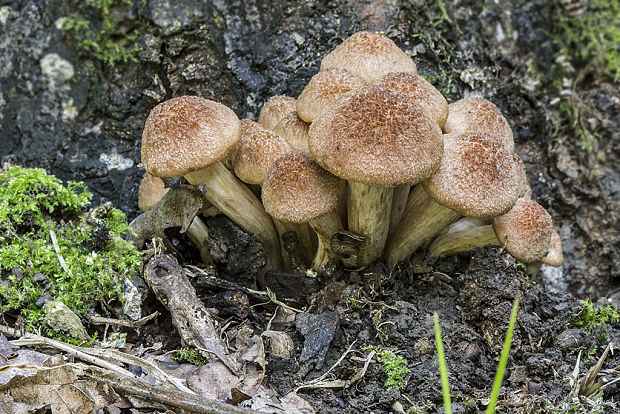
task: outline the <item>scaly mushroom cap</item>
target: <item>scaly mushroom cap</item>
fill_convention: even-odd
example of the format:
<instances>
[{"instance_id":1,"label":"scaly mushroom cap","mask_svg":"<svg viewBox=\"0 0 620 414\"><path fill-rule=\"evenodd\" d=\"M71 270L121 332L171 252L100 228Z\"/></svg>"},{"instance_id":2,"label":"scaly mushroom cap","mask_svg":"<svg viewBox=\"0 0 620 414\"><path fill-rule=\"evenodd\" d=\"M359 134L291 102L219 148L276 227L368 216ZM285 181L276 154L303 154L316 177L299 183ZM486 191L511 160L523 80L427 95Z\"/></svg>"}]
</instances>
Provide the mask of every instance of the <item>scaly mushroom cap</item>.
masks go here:
<instances>
[{"instance_id":1,"label":"scaly mushroom cap","mask_svg":"<svg viewBox=\"0 0 620 414\"><path fill-rule=\"evenodd\" d=\"M443 96L434 86L421 76L415 74L404 72L391 72L384 76L381 82L381 85L405 94L414 101L425 107L429 110L431 118L442 128L448 116L448 104L446 100Z\"/></svg>"},{"instance_id":2,"label":"scaly mushroom cap","mask_svg":"<svg viewBox=\"0 0 620 414\"><path fill-rule=\"evenodd\" d=\"M534 262L544 257L548 253L552 235L554 231L551 217L547 211L536 202L526 198L520 198L509 212L493 219L493 227L497 237L507 251L516 258L526 263Z\"/></svg>"},{"instance_id":3,"label":"scaly mushroom cap","mask_svg":"<svg viewBox=\"0 0 620 414\"><path fill-rule=\"evenodd\" d=\"M235 174L243 181L249 184L261 184L266 179L268 170L272 163L285 153L291 151L290 145L281 137L274 132L267 130L259 124L250 120L245 119L241 121L241 138L236 150L233 162Z\"/></svg>"},{"instance_id":4,"label":"scaly mushroom cap","mask_svg":"<svg viewBox=\"0 0 620 414\"><path fill-rule=\"evenodd\" d=\"M312 122L321 110L344 94L354 89L364 86L363 82L348 71L344 69L328 69L315 74L297 99L296 108L299 118L307 122Z\"/></svg>"},{"instance_id":5,"label":"scaly mushroom cap","mask_svg":"<svg viewBox=\"0 0 620 414\"><path fill-rule=\"evenodd\" d=\"M465 216L475 218L488 219L508 212L525 191L521 168L515 155L496 140L492 135L477 132L460 134L444 134L444 152L439 170L423 183L424 189L436 202Z\"/></svg>"},{"instance_id":6,"label":"scaly mushroom cap","mask_svg":"<svg viewBox=\"0 0 620 414\"><path fill-rule=\"evenodd\" d=\"M170 189L165 187L163 180L148 173L145 173L139 186L138 195L138 208L144 212L149 210L157 204L161 199Z\"/></svg>"},{"instance_id":7,"label":"scaly mushroom cap","mask_svg":"<svg viewBox=\"0 0 620 414\"><path fill-rule=\"evenodd\" d=\"M346 39L321 61L320 71L332 68L341 68L347 70L360 79L367 85L378 83L384 75L390 72L404 72L417 73L416 65L411 58L407 55L390 39L383 35L366 31L360 31Z\"/></svg>"},{"instance_id":8,"label":"scaly mushroom cap","mask_svg":"<svg viewBox=\"0 0 620 414\"><path fill-rule=\"evenodd\" d=\"M514 151L514 141L512 131L508 122L497 107L491 102L483 98L475 97L468 97L460 100L449 105L448 110L448 117L443 127L444 133L458 133L479 131L497 135L501 138L505 145L510 151Z\"/></svg>"},{"instance_id":9,"label":"scaly mushroom cap","mask_svg":"<svg viewBox=\"0 0 620 414\"><path fill-rule=\"evenodd\" d=\"M258 123L267 129L273 130L278 123L287 115L296 111L296 100L291 97L283 95L278 95L270 98L263 106L259 114Z\"/></svg>"},{"instance_id":10,"label":"scaly mushroom cap","mask_svg":"<svg viewBox=\"0 0 620 414\"><path fill-rule=\"evenodd\" d=\"M346 182L320 167L312 158L308 152L302 151L294 151L286 154L279 158L271 167L262 188L262 199L266 211L275 218L282 221L302 223L323 216L336 208L344 194Z\"/></svg>"},{"instance_id":11,"label":"scaly mushroom cap","mask_svg":"<svg viewBox=\"0 0 620 414\"><path fill-rule=\"evenodd\" d=\"M240 137L240 121L231 109L219 103L193 96L181 96L158 104L150 113L146 121L142 138L141 158L143 166L150 174L160 177L179 177L191 172L205 168L222 160L236 145Z\"/></svg>"},{"instance_id":12,"label":"scaly mushroom cap","mask_svg":"<svg viewBox=\"0 0 620 414\"><path fill-rule=\"evenodd\" d=\"M441 130L422 107L412 101L405 95L380 86L375 85L357 89L345 95L322 111L310 126L309 137L309 148L312 155L321 166L336 175L351 181L378 186L394 186L406 184L415 184L431 175L438 167L443 151Z\"/></svg>"}]
</instances>

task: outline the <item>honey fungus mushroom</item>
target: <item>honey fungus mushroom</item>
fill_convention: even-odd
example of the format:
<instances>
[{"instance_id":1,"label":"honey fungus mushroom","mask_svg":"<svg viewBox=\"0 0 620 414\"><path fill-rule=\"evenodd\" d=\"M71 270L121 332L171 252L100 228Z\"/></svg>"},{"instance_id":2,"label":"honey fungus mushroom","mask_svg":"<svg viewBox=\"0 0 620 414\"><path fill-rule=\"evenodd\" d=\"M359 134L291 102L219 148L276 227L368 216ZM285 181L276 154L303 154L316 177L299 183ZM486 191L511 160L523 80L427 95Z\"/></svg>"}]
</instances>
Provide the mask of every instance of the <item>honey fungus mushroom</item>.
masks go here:
<instances>
[{"instance_id":1,"label":"honey fungus mushroom","mask_svg":"<svg viewBox=\"0 0 620 414\"><path fill-rule=\"evenodd\" d=\"M323 110L310 126L309 151L318 164L335 175L348 181L347 207L348 211L348 229L366 238L366 244L358 256L343 260L347 266L365 266L381 256L388 233L393 187L405 184L413 185L429 177L439 166L443 149L441 130L420 106L411 101L407 96L384 87L374 85L357 89L343 96Z\"/></svg>"},{"instance_id":2,"label":"honey fungus mushroom","mask_svg":"<svg viewBox=\"0 0 620 414\"><path fill-rule=\"evenodd\" d=\"M324 58L321 62L320 71L336 68L345 69L358 78L365 84L369 85L378 83L384 75L390 72L404 72L417 73L416 65L411 58L405 53L390 39L384 35L367 31L360 31L346 39Z\"/></svg>"},{"instance_id":3,"label":"honey fungus mushroom","mask_svg":"<svg viewBox=\"0 0 620 414\"><path fill-rule=\"evenodd\" d=\"M524 171L516 155L507 149L492 135L476 132L470 133L444 135L444 153L439 169L430 177L412 191L409 197L405 213L397 232L388 239L384 257L391 267L408 257L419 247L432 240L439 232L462 216L484 219L489 219L508 212L525 191Z\"/></svg>"},{"instance_id":4,"label":"honey fungus mushroom","mask_svg":"<svg viewBox=\"0 0 620 414\"><path fill-rule=\"evenodd\" d=\"M532 263L543 259L549 251L552 236L554 232L551 216L542 206L527 197L521 197L509 212L492 219L492 224L484 224L449 233L439 237L432 243L429 249L432 255L436 257L444 257L468 251L489 244L503 246L512 256L525 263Z\"/></svg>"},{"instance_id":5,"label":"honey fungus mushroom","mask_svg":"<svg viewBox=\"0 0 620 414\"><path fill-rule=\"evenodd\" d=\"M318 238L318 246L312 267L316 270L321 270L332 256L330 250L330 241L332 234L341 229L342 225L337 207L345 191L345 181L331 174L319 166L312 158L308 152L300 151L294 151L284 155L277 160L269 170L268 176L263 184L262 196L266 211L277 219L285 222L304 223L308 222L315 231Z\"/></svg>"},{"instance_id":6,"label":"honey fungus mushroom","mask_svg":"<svg viewBox=\"0 0 620 414\"><path fill-rule=\"evenodd\" d=\"M193 96L181 96L161 103L152 110L146 121L142 139L142 162L145 169L152 175L162 177L175 177L184 176L192 185L205 184L205 197L222 212L246 231L257 236L264 246L267 256L267 263L264 270L279 267L281 263L278 237L270 217L254 194L241 182L220 162L239 143L241 128L240 121L231 109L219 103Z\"/></svg>"}]
</instances>

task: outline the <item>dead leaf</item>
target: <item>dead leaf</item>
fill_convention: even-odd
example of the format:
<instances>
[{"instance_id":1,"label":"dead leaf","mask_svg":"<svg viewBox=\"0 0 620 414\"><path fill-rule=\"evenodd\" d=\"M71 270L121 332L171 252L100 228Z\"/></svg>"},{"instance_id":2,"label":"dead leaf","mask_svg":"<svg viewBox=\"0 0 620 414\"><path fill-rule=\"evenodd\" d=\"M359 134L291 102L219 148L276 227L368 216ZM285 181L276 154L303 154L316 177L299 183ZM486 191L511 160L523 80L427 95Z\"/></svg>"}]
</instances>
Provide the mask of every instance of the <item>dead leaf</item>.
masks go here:
<instances>
[{"instance_id":1,"label":"dead leaf","mask_svg":"<svg viewBox=\"0 0 620 414\"><path fill-rule=\"evenodd\" d=\"M226 401L232 399L231 389L237 386L240 381L221 361L213 361L199 368L187 377L187 384L190 389L203 397L220 401Z\"/></svg>"},{"instance_id":2,"label":"dead leaf","mask_svg":"<svg viewBox=\"0 0 620 414\"><path fill-rule=\"evenodd\" d=\"M289 359L293 355L294 349L294 342L288 334L284 332L270 330L266 330L261 335L266 337L269 339L270 353L274 356L284 359Z\"/></svg>"}]
</instances>

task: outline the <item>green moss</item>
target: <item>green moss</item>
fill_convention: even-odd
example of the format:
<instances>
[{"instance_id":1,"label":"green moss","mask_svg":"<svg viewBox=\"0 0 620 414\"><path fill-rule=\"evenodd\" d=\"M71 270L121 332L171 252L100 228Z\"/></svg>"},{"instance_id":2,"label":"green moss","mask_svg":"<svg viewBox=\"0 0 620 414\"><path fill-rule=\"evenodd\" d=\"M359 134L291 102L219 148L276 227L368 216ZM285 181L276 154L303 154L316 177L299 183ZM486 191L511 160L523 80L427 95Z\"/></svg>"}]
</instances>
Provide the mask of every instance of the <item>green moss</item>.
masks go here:
<instances>
[{"instance_id":1,"label":"green moss","mask_svg":"<svg viewBox=\"0 0 620 414\"><path fill-rule=\"evenodd\" d=\"M589 334L602 327L610 323L615 323L620 322L620 313L617 307L608 304L598 307L588 300L584 300L582 303L582 308L572 322L573 326L583 329L583 331Z\"/></svg>"},{"instance_id":2,"label":"green moss","mask_svg":"<svg viewBox=\"0 0 620 414\"><path fill-rule=\"evenodd\" d=\"M193 348L181 348L177 353L177 355L173 356L172 355L172 359L178 362L187 362L194 365L199 366L205 365L208 362L207 359L202 356L197 349Z\"/></svg>"},{"instance_id":3,"label":"green moss","mask_svg":"<svg viewBox=\"0 0 620 414\"><path fill-rule=\"evenodd\" d=\"M397 355L391 350L381 350L375 346L369 346L362 349L364 351L374 350L377 354L382 365L382 369L387 377L384 386L387 390L394 388L403 389L406 385L405 377L410 373L407 360L404 357Z\"/></svg>"},{"instance_id":4,"label":"green moss","mask_svg":"<svg viewBox=\"0 0 620 414\"><path fill-rule=\"evenodd\" d=\"M80 14L74 14L64 19L62 25L64 29L73 33L79 47L87 53L112 66L119 62L137 61L137 54L140 48L136 42L140 28L128 29L117 33L122 21L127 17L127 9L136 2L132 0L85 0L86 9ZM140 0L142 8L145 4L145 0ZM144 24L140 23L140 27Z\"/></svg>"},{"instance_id":5,"label":"green moss","mask_svg":"<svg viewBox=\"0 0 620 414\"><path fill-rule=\"evenodd\" d=\"M119 280L138 271L142 256L129 241L122 239L128 228L125 215L118 209L103 209L100 217L87 219L84 212L92 197L83 183L70 182L65 185L55 177L47 174L41 169L28 169L15 166L0 175L0 270L2 282L0 286L0 314L22 314L29 332L41 326L40 321L43 311L34 304L43 294L66 304L78 314L96 306L100 301L105 303L121 299ZM45 276L44 281L34 281L37 274Z\"/></svg>"}]
</instances>

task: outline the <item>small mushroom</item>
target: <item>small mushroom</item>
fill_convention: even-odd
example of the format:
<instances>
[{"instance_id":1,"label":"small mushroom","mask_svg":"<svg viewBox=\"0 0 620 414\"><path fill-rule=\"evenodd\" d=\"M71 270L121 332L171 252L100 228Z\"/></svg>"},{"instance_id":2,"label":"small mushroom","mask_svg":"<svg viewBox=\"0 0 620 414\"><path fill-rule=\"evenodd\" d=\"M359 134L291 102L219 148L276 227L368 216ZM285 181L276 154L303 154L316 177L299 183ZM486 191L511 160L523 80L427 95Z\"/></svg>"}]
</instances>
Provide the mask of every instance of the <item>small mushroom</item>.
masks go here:
<instances>
[{"instance_id":1,"label":"small mushroom","mask_svg":"<svg viewBox=\"0 0 620 414\"><path fill-rule=\"evenodd\" d=\"M322 71L314 75L297 99L296 110L299 118L307 122L312 122L321 110L344 94L365 85L356 77L348 71L344 69L333 68Z\"/></svg>"},{"instance_id":2,"label":"small mushroom","mask_svg":"<svg viewBox=\"0 0 620 414\"><path fill-rule=\"evenodd\" d=\"M271 219L256 196L220 162L239 143L241 127L239 119L231 109L221 104L194 96L181 96L161 103L152 110L146 121L142 139L142 162L144 167L150 174L161 177L173 177L184 176L192 185L206 184L204 192L206 198L222 212L246 231L257 236L264 246L267 256L266 270L279 267L281 262L278 237Z\"/></svg>"},{"instance_id":3,"label":"small mushroom","mask_svg":"<svg viewBox=\"0 0 620 414\"><path fill-rule=\"evenodd\" d=\"M322 71L333 68L345 69L368 85L379 83L384 75L390 72L404 72L417 73L416 65L411 58L406 54L387 36L367 31L360 31L346 39L324 58L321 62L320 70Z\"/></svg>"},{"instance_id":4,"label":"small mushroom","mask_svg":"<svg viewBox=\"0 0 620 414\"><path fill-rule=\"evenodd\" d=\"M277 160L269 170L268 176L263 185L262 196L266 211L277 219L285 222L304 223L308 222L315 231L318 237L318 248L313 263L313 268L320 271L332 256L330 249L330 242L332 234L343 228L337 208L338 204L344 193L346 185L345 181L331 174L319 166L307 152L294 151L284 155Z\"/></svg>"},{"instance_id":5,"label":"small mushroom","mask_svg":"<svg viewBox=\"0 0 620 414\"><path fill-rule=\"evenodd\" d=\"M514 142L512 130L508 122L497 107L491 102L486 99L478 97L468 97L460 100L449 105L448 110L448 115L443 129L446 134L478 131L496 135L502 140L509 151L514 151Z\"/></svg>"},{"instance_id":6,"label":"small mushroom","mask_svg":"<svg viewBox=\"0 0 620 414\"><path fill-rule=\"evenodd\" d=\"M300 118L295 111L285 116L272 130L286 140L293 150L300 151L308 151L308 140L309 124Z\"/></svg>"},{"instance_id":7,"label":"small mushroom","mask_svg":"<svg viewBox=\"0 0 620 414\"><path fill-rule=\"evenodd\" d=\"M267 129L273 130L278 123L287 115L296 111L296 100L291 97L283 95L278 95L270 98L263 106L259 114L258 123Z\"/></svg>"},{"instance_id":8,"label":"small mushroom","mask_svg":"<svg viewBox=\"0 0 620 414\"><path fill-rule=\"evenodd\" d=\"M410 255L419 247L432 240L439 232L462 216L483 219L489 219L508 212L524 192L525 181L522 175L523 171L517 157L494 138L488 134L477 133L451 134L444 135L444 153L439 170L411 192L403 218L397 232L388 240L385 255L388 265L393 266Z\"/></svg>"},{"instance_id":9,"label":"small mushroom","mask_svg":"<svg viewBox=\"0 0 620 414\"><path fill-rule=\"evenodd\" d=\"M258 123L246 119L241 121L241 137L233 162L234 170L237 176L246 183L261 186L267 177L268 170L276 160L286 153L292 151L291 147L280 135L266 129ZM314 244L312 240L311 230L306 225L290 224L274 219L274 224L281 240L282 235L289 231L296 231L302 254L309 263L314 253ZM282 256L288 261L288 255L281 242Z\"/></svg>"}]
</instances>

